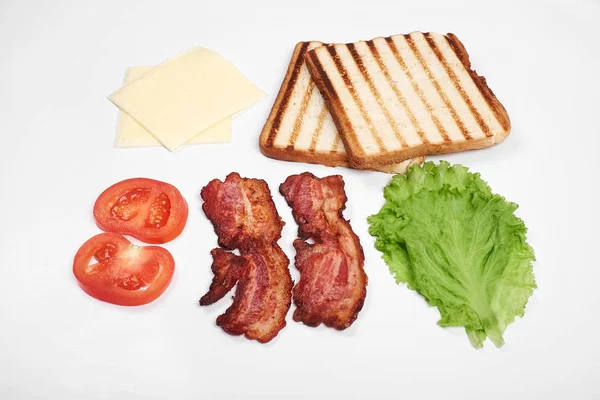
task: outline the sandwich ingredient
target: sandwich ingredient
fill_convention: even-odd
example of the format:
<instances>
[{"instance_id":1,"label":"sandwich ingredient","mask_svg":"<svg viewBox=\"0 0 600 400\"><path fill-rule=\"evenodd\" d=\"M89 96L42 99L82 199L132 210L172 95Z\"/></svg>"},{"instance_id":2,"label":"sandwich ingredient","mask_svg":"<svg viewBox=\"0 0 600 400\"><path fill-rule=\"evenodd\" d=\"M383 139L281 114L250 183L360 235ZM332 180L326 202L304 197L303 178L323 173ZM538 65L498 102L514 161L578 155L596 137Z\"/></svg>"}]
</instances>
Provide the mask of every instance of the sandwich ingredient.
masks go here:
<instances>
[{"instance_id":1,"label":"sandwich ingredient","mask_svg":"<svg viewBox=\"0 0 600 400\"><path fill-rule=\"evenodd\" d=\"M310 74L304 60L306 53L315 47L322 46L322 42L314 41L310 42L300 42L296 46L286 74L269 116L261 133L259 142L261 151L266 156L281 160L321 164L331 166L349 166L348 156L337 128L320 92ZM423 157L416 159L411 159L394 164L376 166L371 169L392 173L403 173L412 162L423 163Z\"/></svg>"},{"instance_id":2,"label":"sandwich ingredient","mask_svg":"<svg viewBox=\"0 0 600 400\"><path fill-rule=\"evenodd\" d=\"M264 343L273 339L286 324L285 317L291 305L292 280L288 268L289 260L277 243L281 236L282 228L284 224L277 212L268 187L265 180L242 178L236 173L230 173L223 182L215 178L201 190L201 196L204 201L202 208L208 218L212 222L221 248L212 249L214 279L207 294L200 299L200 305L209 305L221 299L237 284L236 290L232 305L225 312L217 318L217 325L227 332L234 335L244 335L248 338ZM239 249L240 257L227 250Z\"/></svg>"},{"instance_id":3,"label":"sandwich ingredient","mask_svg":"<svg viewBox=\"0 0 600 400\"><path fill-rule=\"evenodd\" d=\"M166 249L154 246L141 247L134 245L121 235L113 233L101 233L91 238L82 245L74 257L73 272L81 287L87 294L99 300L117 305L134 306L150 303L160 296L170 284L174 271L174 259Z\"/></svg>"},{"instance_id":4,"label":"sandwich ingredient","mask_svg":"<svg viewBox=\"0 0 600 400\"><path fill-rule=\"evenodd\" d=\"M231 63L215 52L198 46L155 67L140 78L127 84L108 97L112 102L138 122L168 149L173 151L200 133L226 118L240 112L260 100L266 94L251 82Z\"/></svg>"},{"instance_id":5,"label":"sandwich ingredient","mask_svg":"<svg viewBox=\"0 0 600 400\"><path fill-rule=\"evenodd\" d=\"M144 178L134 178L119 182L109 187L99 196L94 205L94 217L98 226L104 231L131 235L144 242L156 244L169 242L174 239L181 233L185 226L188 214L188 207L187 203L179 191L173 186L165 182Z\"/></svg>"},{"instance_id":6,"label":"sandwich ingredient","mask_svg":"<svg viewBox=\"0 0 600 400\"><path fill-rule=\"evenodd\" d=\"M414 32L408 34L351 43L316 47L307 53L306 60L310 72L325 100L343 140L351 165L355 168L371 168L378 165L396 163L410 158L431 154L454 152L491 146L503 140L510 133L510 121L504 108L488 87L484 78L477 75L471 68L467 51L455 35Z\"/></svg>"},{"instance_id":7,"label":"sandwich ingredient","mask_svg":"<svg viewBox=\"0 0 600 400\"><path fill-rule=\"evenodd\" d=\"M503 334L507 326L518 316L523 316L526 304L536 285L532 271L533 251L526 241L526 229L523 221L514 215L517 205L492 192L489 186L475 173L460 165L451 166L445 161L438 165L428 162L421 166L413 166L406 175L395 175L384 191L386 202L378 214L369 217L371 235L376 237L375 247L383 253L383 258L398 283L407 283L408 287L422 294L431 305L438 307L441 315L440 326L464 326L473 347L480 348L488 336L498 348L504 344Z\"/></svg>"},{"instance_id":8,"label":"sandwich ingredient","mask_svg":"<svg viewBox=\"0 0 600 400\"><path fill-rule=\"evenodd\" d=\"M141 125L125 112L121 110L119 114L115 143L115 147L119 148L126 147L138 147L159 146L163 145L156 138ZM213 126L199 133L185 144L225 143L231 141L232 125L232 118L226 118ZM136 80L140 78L155 67L145 67L131 67L126 70L124 85Z\"/></svg>"},{"instance_id":9,"label":"sandwich ingredient","mask_svg":"<svg viewBox=\"0 0 600 400\"><path fill-rule=\"evenodd\" d=\"M344 189L344 181L340 175L318 178L310 173L306 172L299 175L290 176L280 187L280 191L292 209L294 218L299 225L298 233L299 237L293 244L296 250L295 264L300 273L300 280L293 288L293 296L296 307L293 317L295 321L300 321L309 326L317 326L321 324L341 330L347 328L354 322L362 308L366 294L367 277L364 271L364 254L357 235L353 232L349 222L342 215L347 199ZM313 245L306 241L313 240Z\"/></svg>"}]
</instances>

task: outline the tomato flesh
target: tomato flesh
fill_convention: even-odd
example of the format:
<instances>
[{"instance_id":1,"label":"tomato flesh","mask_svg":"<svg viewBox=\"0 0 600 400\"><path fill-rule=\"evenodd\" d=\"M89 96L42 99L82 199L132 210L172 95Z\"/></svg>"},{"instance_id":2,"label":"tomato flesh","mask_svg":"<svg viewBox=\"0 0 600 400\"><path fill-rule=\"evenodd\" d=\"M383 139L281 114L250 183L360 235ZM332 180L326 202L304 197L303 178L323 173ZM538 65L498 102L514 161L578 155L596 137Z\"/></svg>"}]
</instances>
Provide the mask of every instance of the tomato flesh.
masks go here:
<instances>
[{"instance_id":1,"label":"tomato flesh","mask_svg":"<svg viewBox=\"0 0 600 400\"><path fill-rule=\"evenodd\" d=\"M174 239L181 233L187 221L188 211L187 203L179 191L173 186L167 183L145 178L135 178L119 182L106 189L98 198L94 206L94 216L97 224L104 231L131 235L146 243L164 243Z\"/></svg>"},{"instance_id":2,"label":"tomato flesh","mask_svg":"<svg viewBox=\"0 0 600 400\"><path fill-rule=\"evenodd\" d=\"M124 221L128 221L137 216L141 205L146 202L151 192L151 189L141 188L136 188L134 189L122 194L111 209L111 213L114 217Z\"/></svg>"},{"instance_id":3,"label":"tomato flesh","mask_svg":"<svg viewBox=\"0 0 600 400\"><path fill-rule=\"evenodd\" d=\"M168 221L170 215L171 203L169 198L166 193L161 193L153 202L149 209L148 218L146 219L145 226L148 227L160 228L166 225Z\"/></svg>"},{"instance_id":4,"label":"tomato flesh","mask_svg":"<svg viewBox=\"0 0 600 400\"><path fill-rule=\"evenodd\" d=\"M112 233L103 233L93 237L81 246L74 259L73 272L83 290L93 297L106 302L122 305L140 305L148 303L159 297L169 285L174 272L174 261L170 253L165 249L154 246L143 247L134 245L121 235Z\"/></svg>"}]
</instances>

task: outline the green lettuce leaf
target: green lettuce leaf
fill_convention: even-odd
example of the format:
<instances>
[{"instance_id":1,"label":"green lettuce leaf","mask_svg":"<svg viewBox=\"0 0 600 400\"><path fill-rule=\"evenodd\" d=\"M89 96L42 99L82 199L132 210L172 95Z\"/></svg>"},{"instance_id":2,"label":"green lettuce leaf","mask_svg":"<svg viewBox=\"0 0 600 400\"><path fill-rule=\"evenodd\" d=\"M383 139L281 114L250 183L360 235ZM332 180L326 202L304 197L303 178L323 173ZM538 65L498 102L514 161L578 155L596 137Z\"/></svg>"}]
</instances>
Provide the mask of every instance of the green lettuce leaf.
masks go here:
<instances>
[{"instance_id":1,"label":"green lettuce leaf","mask_svg":"<svg viewBox=\"0 0 600 400\"><path fill-rule=\"evenodd\" d=\"M422 294L431 306L437 306L441 315L440 326L464 326L473 347L480 348L487 336L498 348L504 344L503 334L507 326L518 316L523 316L526 304L536 285L532 271L533 251L526 241L526 228L522 220L514 215L517 205L492 192L490 188L477 173L471 173L463 165L452 165L442 161L437 165L431 162L413 166L406 175L395 175L383 191L386 202L378 214L368 217L370 234L376 237L375 247L383 253L383 258L398 283L406 283L408 287Z\"/></svg>"}]
</instances>

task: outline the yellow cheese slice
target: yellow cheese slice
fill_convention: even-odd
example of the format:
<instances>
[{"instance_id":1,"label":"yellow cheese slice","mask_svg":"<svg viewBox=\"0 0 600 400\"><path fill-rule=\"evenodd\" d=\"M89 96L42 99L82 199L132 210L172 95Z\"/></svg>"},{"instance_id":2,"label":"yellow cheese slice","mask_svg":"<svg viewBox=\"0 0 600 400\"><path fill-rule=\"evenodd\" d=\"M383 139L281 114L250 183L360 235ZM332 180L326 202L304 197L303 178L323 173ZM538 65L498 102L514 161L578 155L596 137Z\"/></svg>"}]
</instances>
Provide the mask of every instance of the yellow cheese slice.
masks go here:
<instances>
[{"instance_id":1,"label":"yellow cheese slice","mask_svg":"<svg viewBox=\"0 0 600 400\"><path fill-rule=\"evenodd\" d=\"M117 132L115 142L115 147L121 148L126 147L137 147L160 146L163 145L142 126L126 113L121 110L119 116L117 126ZM231 141L232 123L231 118L226 118L213 126L201 132L188 141L187 144L227 143ZM154 67L144 66L138 67L131 67L126 70L124 84L129 83L143 76Z\"/></svg>"},{"instance_id":2,"label":"yellow cheese slice","mask_svg":"<svg viewBox=\"0 0 600 400\"><path fill-rule=\"evenodd\" d=\"M173 151L202 131L254 104L266 94L248 80L234 65L215 52L204 48L198 47L175 57L152 69L140 78L131 82L109 96L110 100L139 123L169 150Z\"/></svg>"}]
</instances>

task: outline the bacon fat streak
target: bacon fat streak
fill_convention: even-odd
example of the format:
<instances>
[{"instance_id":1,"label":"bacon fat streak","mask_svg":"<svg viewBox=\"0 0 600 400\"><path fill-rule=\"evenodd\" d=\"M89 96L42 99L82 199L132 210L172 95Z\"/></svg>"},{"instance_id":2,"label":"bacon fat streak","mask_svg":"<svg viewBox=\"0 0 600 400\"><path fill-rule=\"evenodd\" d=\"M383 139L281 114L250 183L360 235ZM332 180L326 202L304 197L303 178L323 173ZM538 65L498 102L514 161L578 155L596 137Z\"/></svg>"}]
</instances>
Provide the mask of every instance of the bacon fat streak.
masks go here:
<instances>
[{"instance_id":1,"label":"bacon fat streak","mask_svg":"<svg viewBox=\"0 0 600 400\"><path fill-rule=\"evenodd\" d=\"M367 277L364 271L364 254L357 235L353 232L349 222L342 215L347 199L344 189L344 181L340 175L330 176L320 179L310 173L306 172L302 174L290 176L280 187L280 191L292 209L293 215L299 226L298 237L293 243L296 250L295 264L301 275L299 282L293 287L293 296L296 307L293 317L295 321L300 321L309 326L317 326L321 324L341 330L350 326L357 317L363 305L366 294ZM307 239L312 239L314 244L306 243Z\"/></svg>"},{"instance_id":2,"label":"bacon fat streak","mask_svg":"<svg viewBox=\"0 0 600 400\"><path fill-rule=\"evenodd\" d=\"M212 269L214 277L208 293L201 298L200 305L210 305L223 297L237 284L232 304L225 312L217 318L217 325L227 332L234 335L244 335L248 338L264 343L273 339L286 324L285 317L291 305L292 282L288 267L289 261L277 243L284 225L276 210L267 184L264 180L242 178L236 173L230 173L224 182L215 179L202 189L203 210L213 225L221 248L216 248L211 251L213 259ZM239 248L240 256L227 251Z\"/></svg>"}]
</instances>

